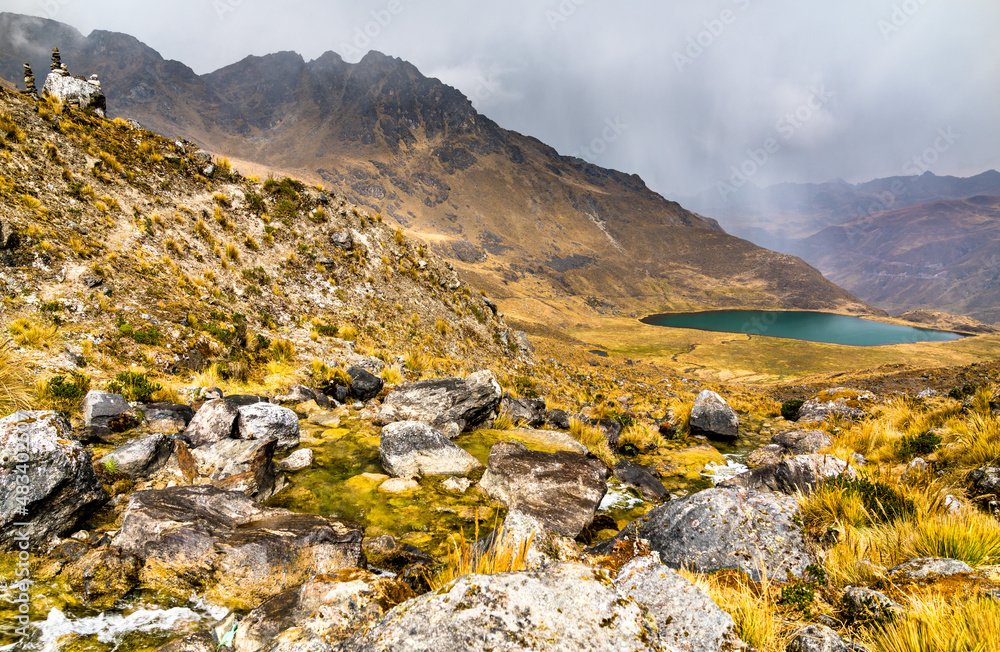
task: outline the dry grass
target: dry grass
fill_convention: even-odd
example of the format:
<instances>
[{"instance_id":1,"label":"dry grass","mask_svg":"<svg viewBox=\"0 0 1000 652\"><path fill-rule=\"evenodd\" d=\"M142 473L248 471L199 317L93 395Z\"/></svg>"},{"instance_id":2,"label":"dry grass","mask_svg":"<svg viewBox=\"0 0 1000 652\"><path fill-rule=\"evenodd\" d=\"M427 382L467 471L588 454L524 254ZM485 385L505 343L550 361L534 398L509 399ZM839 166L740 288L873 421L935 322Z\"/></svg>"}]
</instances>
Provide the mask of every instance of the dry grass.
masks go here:
<instances>
[{"instance_id":1,"label":"dry grass","mask_svg":"<svg viewBox=\"0 0 1000 652\"><path fill-rule=\"evenodd\" d=\"M753 582L744 573L725 571L711 575L703 575L684 570L680 573L705 591L725 611L733 618L741 640L760 652L783 652L791 633L791 624L780 617L781 609L777 602L777 589L767 576L760 582Z\"/></svg>"},{"instance_id":2,"label":"dry grass","mask_svg":"<svg viewBox=\"0 0 1000 652\"><path fill-rule=\"evenodd\" d=\"M642 423L636 422L624 429L619 438L618 446L620 448L626 445L630 445L641 451L648 451L657 449L667 446L667 441L660 433L659 428L655 425L648 423Z\"/></svg>"},{"instance_id":3,"label":"dry grass","mask_svg":"<svg viewBox=\"0 0 1000 652\"><path fill-rule=\"evenodd\" d=\"M997 652L1000 648L1000 601L987 597L968 597L956 600L937 595L911 600L905 616L875 628L869 633L868 648L880 652L926 652L966 650L980 652Z\"/></svg>"},{"instance_id":4,"label":"dry grass","mask_svg":"<svg viewBox=\"0 0 1000 652\"><path fill-rule=\"evenodd\" d=\"M384 367L380 373L380 376L386 385L398 385L404 382L402 371L398 365Z\"/></svg>"},{"instance_id":5,"label":"dry grass","mask_svg":"<svg viewBox=\"0 0 1000 652\"><path fill-rule=\"evenodd\" d=\"M578 418L572 418L570 421L570 434L579 441L584 444L593 455L609 466L613 466L615 458L605 435L600 428L588 425Z\"/></svg>"},{"instance_id":6,"label":"dry grass","mask_svg":"<svg viewBox=\"0 0 1000 652\"><path fill-rule=\"evenodd\" d=\"M0 413L5 415L18 409L25 409L29 407L32 393L32 388L25 379L23 372L23 366L15 360L13 353L10 348L9 342L0 341Z\"/></svg>"},{"instance_id":7,"label":"dry grass","mask_svg":"<svg viewBox=\"0 0 1000 652\"><path fill-rule=\"evenodd\" d=\"M668 411L671 423L675 425L679 437L683 438L690 436L690 417L694 406L693 402L689 402L678 398L673 398L669 400Z\"/></svg>"},{"instance_id":8,"label":"dry grass","mask_svg":"<svg viewBox=\"0 0 1000 652\"><path fill-rule=\"evenodd\" d=\"M19 345L35 348L45 348L55 336L57 331L56 326L42 326L26 318L20 318L12 322L8 327L14 342Z\"/></svg>"},{"instance_id":9,"label":"dry grass","mask_svg":"<svg viewBox=\"0 0 1000 652\"><path fill-rule=\"evenodd\" d=\"M484 553L477 550L475 543L479 538L479 524L477 519L473 540L471 544L467 541L463 530L459 536L452 535L452 548L449 552L443 569L435 576L427 578L432 590L436 590L448 584L459 577L470 574L495 574L525 570L527 557L533 536L524 539L509 535L501 527L495 533L493 545Z\"/></svg>"},{"instance_id":10,"label":"dry grass","mask_svg":"<svg viewBox=\"0 0 1000 652\"><path fill-rule=\"evenodd\" d=\"M287 340L277 339L272 342L270 350L273 360L281 363L288 363L294 361L295 357L295 348L293 343Z\"/></svg>"},{"instance_id":11,"label":"dry grass","mask_svg":"<svg viewBox=\"0 0 1000 652\"><path fill-rule=\"evenodd\" d=\"M915 525L911 542L906 546L911 557L938 557L962 560L974 567L1000 563L1000 522L990 515L971 510L952 515L944 514L920 521Z\"/></svg>"},{"instance_id":12,"label":"dry grass","mask_svg":"<svg viewBox=\"0 0 1000 652\"><path fill-rule=\"evenodd\" d=\"M428 357L419 351L410 350L404 356L404 365L407 370L418 374L427 371L430 367L431 363Z\"/></svg>"}]
</instances>

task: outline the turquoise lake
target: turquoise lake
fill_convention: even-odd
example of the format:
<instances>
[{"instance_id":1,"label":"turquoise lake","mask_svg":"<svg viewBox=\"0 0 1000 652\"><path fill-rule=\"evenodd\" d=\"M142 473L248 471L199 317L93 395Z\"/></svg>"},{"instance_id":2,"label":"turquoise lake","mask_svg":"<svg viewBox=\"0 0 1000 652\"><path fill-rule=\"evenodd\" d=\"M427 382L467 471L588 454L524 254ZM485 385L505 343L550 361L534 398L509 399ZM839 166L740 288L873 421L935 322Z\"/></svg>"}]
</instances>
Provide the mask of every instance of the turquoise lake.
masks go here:
<instances>
[{"instance_id":1,"label":"turquoise lake","mask_svg":"<svg viewBox=\"0 0 1000 652\"><path fill-rule=\"evenodd\" d=\"M855 346L876 346L919 342L952 341L960 339L964 336L951 332L889 324L855 317L827 313L796 311L768 311L726 310L702 312L653 315L640 320L644 323L658 326L787 338L807 341Z\"/></svg>"}]
</instances>

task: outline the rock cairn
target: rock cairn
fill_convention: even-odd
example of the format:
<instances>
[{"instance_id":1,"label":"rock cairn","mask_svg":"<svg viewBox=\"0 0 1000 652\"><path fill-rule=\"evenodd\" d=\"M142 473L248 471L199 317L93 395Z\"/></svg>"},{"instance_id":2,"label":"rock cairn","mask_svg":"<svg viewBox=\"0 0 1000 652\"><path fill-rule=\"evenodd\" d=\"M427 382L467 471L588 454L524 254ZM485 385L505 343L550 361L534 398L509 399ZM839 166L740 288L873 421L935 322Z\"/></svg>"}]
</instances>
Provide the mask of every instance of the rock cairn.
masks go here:
<instances>
[{"instance_id":1,"label":"rock cairn","mask_svg":"<svg viewBox=\"0 0 1000 652\"><path fill-rule=\"evenodd\" d=\"M30 64L26 62L24 65L24 73L25 93L29 95L35 96L39 95L36 87L35 80Z\"/></svg>"}]
</instances>

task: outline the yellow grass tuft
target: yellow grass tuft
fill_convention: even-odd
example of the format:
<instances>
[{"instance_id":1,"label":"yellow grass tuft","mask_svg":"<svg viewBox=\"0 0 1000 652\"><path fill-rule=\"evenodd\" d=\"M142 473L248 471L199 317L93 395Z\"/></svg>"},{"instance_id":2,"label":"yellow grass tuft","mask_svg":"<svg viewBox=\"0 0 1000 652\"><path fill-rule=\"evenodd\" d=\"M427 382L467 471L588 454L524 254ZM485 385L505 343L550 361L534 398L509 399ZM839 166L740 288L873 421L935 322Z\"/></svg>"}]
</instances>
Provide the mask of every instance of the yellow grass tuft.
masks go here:
<instances>
[{"instance_id":1,"label":"yellow grass tuft","mask_svg":"<svg viewBox=\"0 0 1000 652\"><path fill-rule=\"evenodd\" d=\"M395 365L396 366L387 366L383 368L380 374L383 381L386 385L400 385L404 380L402 372L399 366Z\"/></svg>"},{"instance_id":2,"label":"yellow grass tuft","mask_svg":"<svg viewBox=\"0 0 1000 652\"><path fill-rule=\"evenodd\" d=\"M981 652L997 652L1000 648L1000 601L989 597L967 597L956 600L937 595L912 599L906 610L906 615L889 623L878 626L871 631L868 648L880 652L920 652L966 650Z\"/></svg>"},{"instance_id":3,"label":"yellow grass tuft","mask_svg":"<svg viewBox=\"0 0 1000 652\"><path fill-rule=\"evenodd\" d=\"M57 330L55 326L48 327L37 324L29 319L25 318L20 318L9 324L9 330L15 343L21 346L26 346L34 348L42 348L46 346L55 335Z\"/></svg>"},{"instance_id":4,"label":"yellow grass tuft","mask_svg":"<svg viewBox=\"0 0 1000 652\"><path fill-rule=\"evenodd\" d=\"M606 437L600 428L588 425L579 418L572 418L570 421L570 434L579 441L585 445L590 452L609 466L613 466L614 462L614 455L610 448Z\"/></svg>"},{"instance_id":5,"label":"yellow grass tuft","mask_svg":"<svg viewBox=\"0 0 1000 652\"><path fill-rule=\"evenodd\" d=\"M777 590L768 577L764 577L761 582L753 582L744 573L726 570L706 577L683 569L680 573L704 589L716 603L733 618L741 640L760 652L784 652L790 633L785 622L780 619L781 608L777 602Z\"/></svg>"},{"instance_id":6,"label":"yellow grass tuft","mask_svg":"<svg viewBox=\"0 0 1000 652\"><path fill-rule=\"evenodd\" d=\"M448 554L444 567L437 575L427 578L432 590L436 590L448 584L459 577L470 574L495 574L525 570L527 557L533 536L523 539L507 534L501 526L495 533L493 545L484 553L480 553L474 544L479 538L479 524L477 519L472 544L467 541L463 530L459 536L452 535L452 549Z\"/></svg>"},{"instance_id":7,"label":"yellow grass tuft","mask_svg":"<svg viewBox=\"0 0 1000 652\"><path fill-rule=\"evenodd\" d=\"M32 388L25 379L22 365L15 359L9 343L5 341L0 341L0 413L5 415L18 409L25 409L29 407Z\"/></svg>"}]
</instances>

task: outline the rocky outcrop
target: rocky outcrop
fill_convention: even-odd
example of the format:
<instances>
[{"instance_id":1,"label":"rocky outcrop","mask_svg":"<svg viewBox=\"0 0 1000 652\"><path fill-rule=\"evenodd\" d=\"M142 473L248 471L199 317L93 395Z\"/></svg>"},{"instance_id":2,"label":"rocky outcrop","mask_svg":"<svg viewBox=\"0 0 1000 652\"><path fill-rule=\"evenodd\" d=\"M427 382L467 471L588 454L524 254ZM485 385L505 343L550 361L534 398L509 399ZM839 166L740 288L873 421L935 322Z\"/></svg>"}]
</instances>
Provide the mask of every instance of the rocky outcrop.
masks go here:
<instances>
[{"instance_id":1,"label":"rocky outcrop","mask_svg":"<svg viewBox=\"0 0 1000 652\"><path fill-rule=\"evenodd\" d=\"M834 388L820 393L809 399L800 407L797 419L798 423L821 422L835 415L841 418L852 421L865 416L865 406L875 399L873 393L844 388Z\"/></svg>"},{"instance_id":2,"label":"rocky outcrop","mask_svg":"<svg viewBox=\"0 0 1000 652\"><path fill-rule=\"evenodd\" d=\"M389 424L382 429L380 437L379 453L382 466L390 475L400 478L415 478L431 475L464 475L482 466L473 456L456 445L442 433L419 421L405 421Z\"/></svg>"},{"instance_id":3,"label":"rocky outcrop","mask_svg":"<svg viewBox=\"0 0 1000 652\"><path fill-rule=\"evenodd\" d=\"M740 569L757 582L765 575L771 578L785 578L788 573L800 577L813 561L803 538L801 528L793 519L798 509L794 498L780 494L755 492L742 488L713 488L660 505L627 526L616 537L593 546L591 552L598 555L609 554L622 539L638 537L648 540L651 548L659 553L662 561L672 568L690 568L703 573L725 569Z\"/></svg>"},{"instance_id":4,"label":"rocky outcrop","mask_svg":"<svg viewBox=\"0 0 1000 652\"><path fill-rule=\"evenodd\" d=\"M690 417L690 430L693 435L703 435L713 440L732 441L738 437L739 419L735 411L715 392L708 390L703 390L696 398Z\"/></svg>"},{"instance_id":5,"label":"rocky outcrop","mask_svg":"<svg viewBox=\"0 0 1000 652\"><path fill-rule=\"evenodd\" d=\"M361 565L363 530L359 525L343 520L265 508L242 493L223 491L210 486L198 486L134 492L131 496L119 531L111 543L115 548L135 555L144 563L139 576L143 587L187 598L193 592L204 593L210 601L241 609L252 608L318 574L328 574Z\"/></svg>"},{"instance_id":6,"label":"rocky outcrop","mask_svg":"<svg viewBox=\"0 0 1000 652\"><path fill-rule=\"evenodd\" d=\"M481 371L464 378L449 378L424 380L396 388L387 395L375 418L376 426L401 421L421 421L441 431L449 437L457 436L461 431L473 429L493 418L501 401L502 393L500 386L490 371Z\"/></svg>"},{"instance_id":7,"label":"rocky outcrop","mask_svg":"<svg viewBox=\"0 0 1000 652\"><path fill-rule=\"evenodd\" d=\"M207 401L196 412L184 432L185 436L193 448L219 441L235 436L239 409L223 398L218 398Z\"/></svg>"},{"instance_id":8,"label":"rocky outcrop","mask_svg":"<svg viewBox=\"0 0 1000 652\"><path fill-rule=\"evenodd\" d=\"M99 463L131 478L136 479L148 477L162 468L168 461L174 449L173 441L161 433L155 433L129 443L103 456Z\"/></svg>"},{"instance_id":9,"label":"rocky outcrop","mask_svg":"<svg viewBox=\"0 0 1000 652\"><path fill-rule=\"evenodd\" d=\"M300 431L298 419L295 413L290 409L269 403L256 403L238 408L237 432L238 438L250 440L266 440L273 439L277 441L277 450L282 451L288 451L298 446L300 439Z\"/></svg>"},{"instance_id":10,"label":"rocky outcrop","mask_svg":"<svg viewBox=\"0 0 1000 652\"><path fill-rule=\"evenodd\" d=\"M724 487L736 486L743 487L756 491L769 491L792 495L798 493L811 494L825 480L836 477L857 478L857 473L849 463L832 455L811 454L792 457L779 462L747 471L719 484Z\"/></svg>"},{"instance_id":11,"label":"rocky outcrop","mask_svg":"<svg viewBox=\"0 0 1000 652\"><path fill-rule=\"evenodd\" d=\"M492 498L506 505L509 510L516 510L535 518L547 528L563 536L575 537L590 523L607 490L608 469L602 462L580 454L567 452L549 453L529 450L520 442L503 442L493 445L488 460L487 467L479 486Z\"/></svg>"},{"instance_id":12,"label":"rocky outcrop","mask_svg":"<svg viewBox=\"0 0 1000 652\"><path fill-rule=\"evenodd\" d=\"M895 582L914 581L928 581L940 578L963 573L969 573L973 571L972 567L960 560L944 558L916 558L892 568L888 571L887 576Z\"/></svg>"},{"instance_id":13,"label":"rocky outcrop","mask_svg":"<svg viewBox=\"0 0 1000 652\"><path fill-rule=\"evenodd\" d=\"M599 571L581 564L566 563L542 570L515 572L493 575L464 575L443 590L427 594L406 602L366 632L355 635L336 649L345 652L373 652L377 650L532 650L645 652L662 648L643 608L633 600L622 597Z\"/></svg>"},{"instance_id":14,"label":"rocky outcrop","mask_svg":"<svg viewBox=\"0 0 1000 652\"><path fill-rule=\"evenodd\" d=\"M102 112L106 110L106 98L95 74L86 80L72 77L63 67L49 73L43 85L42 95L56 98L68 105L86 110L89 109L98 110Z\"/></svg>"},{"instance_id":15,"label":"rocky outcrop","mask_svg":"<svg viewBox=\"0 0 1000 652\"><path fill-rule=\"evenodd\" d=\"M737 650L744 647L731 616L725 612L701 589L671 569L662 564L655 553L650 556L636 558L620 569L614 583L619 593L645 606L656 623L660 641L669 649L681 652L691 652Z\"/></svg>"},{"instance_id":16,"label":"rocky outcrop","mask_svg":"<svg viewBox=\"0 0 1000 652\"><path fill-rule=\"evenodd\" d=\"M77 442L71 440L71 427L59 413L43 411L18 411L0 420L0 550L7 550L24 545L41 546L53 535L61 535L69 531L109 499L92 468L91 454Z\"/></svg>"},{"instance_id":17,"label":"rocky outcrop","mask_svg":"<svg viewBox=\"0 0 1000 652\"><path fill-rule=\"evenodd\" d=\"M83 597L91 607L109 609L137 585L139 580L140 561L135 555L104 546L90 550L64 567L60 575L66 579L77 595Z\"/></svg>"}]
</instances>

